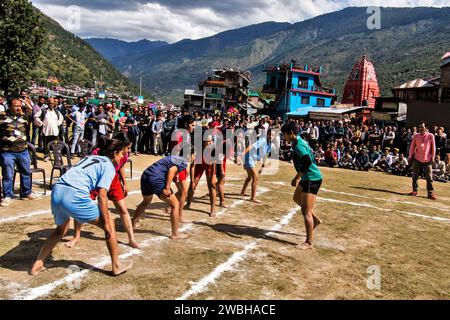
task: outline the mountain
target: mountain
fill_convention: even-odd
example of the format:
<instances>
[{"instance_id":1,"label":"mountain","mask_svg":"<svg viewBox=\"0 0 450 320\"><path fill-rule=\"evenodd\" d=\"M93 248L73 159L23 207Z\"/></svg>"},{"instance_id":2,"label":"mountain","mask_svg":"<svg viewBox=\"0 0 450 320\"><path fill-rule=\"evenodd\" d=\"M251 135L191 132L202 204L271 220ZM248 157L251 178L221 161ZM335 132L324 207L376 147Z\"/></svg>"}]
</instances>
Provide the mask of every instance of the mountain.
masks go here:
<instances>
[{"instance_id":1,"label":"mountain","mask_svg":"<svg viewBox=\"0 0 450 320\"><path fill-rule=\"evenodd\" d=\"M84 40L98 51L104 57L109 60L121 56L125 56L129 54L140 53L144 52L148 53L154 49L163 47L169 44L164 41L150 41L145 39L135 42L128 42L120 40L107 38L89 38Z\"/></svg>"},{"instance_id":2,"label":"mountain","mask_svg":"<svg viewBox=\"0 0 450 320\"><path fill-rule=\"evenodd\" d=\"M300 63L312 65L320 65L324 67L323 84L337 89L338 94L342 95L343 88L355 62L364 54L368 55L374 63L383 95L391 95L390 88L407 80L419 77L429 77L439 73L440 56L449 50L450 38L450 8L431 8L427 7L407 8L381 8L381 30L369 30L367 26L369 15L366 8L348 8L294 24L269 22L220 33L214 36L197 40L185 40L155 49L149 54L144 52L118 57L111 60L120 71L135 81L142 75L144 87L161 98L179 103L182 101L184 88L193 88L212 68L227 67L252 71L253 88L258 89L263 83L265 76L262 72L262 64L273 64L293 59Z\"/></svg>"},{"instance_id":3,"label":"mountain","mask_svg":"<svg viewBox=\"0 0 450 320\"><path fill-rule=\"evenodd\" d=\"M124 76L109 62L104 58L90 45L80 38L62 28L58 23L42 13L41 13L45 28L48 36L48 40L37 66L32 72L32 79L43 82L50 77L56 78L63 84L75 84L88 87L94 87L96 80L103 80L106 86L111 87L122 92L130 92L137 93L139 90L135 84L129 79Z\"/></svg>"}]
</instances>

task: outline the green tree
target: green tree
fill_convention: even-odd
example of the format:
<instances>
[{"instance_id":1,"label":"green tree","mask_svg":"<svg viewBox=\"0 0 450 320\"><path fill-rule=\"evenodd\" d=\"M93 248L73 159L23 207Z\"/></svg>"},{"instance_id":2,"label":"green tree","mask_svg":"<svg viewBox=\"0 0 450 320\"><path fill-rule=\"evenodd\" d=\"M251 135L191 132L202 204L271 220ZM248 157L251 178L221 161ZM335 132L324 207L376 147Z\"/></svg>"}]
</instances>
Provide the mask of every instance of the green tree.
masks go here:
<instances>
[{"instance_id":1,"label":"green tree","mask_svg":"<svg viewBox=\"0 0 450 320\"><path fill-rule=\"evenodd\" d=\"M5 95L10 95L17 94L25 85L38 61L43 47L46 41L46 32L43 26L40 13L34 8L30 1L26 0L2 0L0 3L0 88L4 91Z\"/></svg>"}]
</instances>

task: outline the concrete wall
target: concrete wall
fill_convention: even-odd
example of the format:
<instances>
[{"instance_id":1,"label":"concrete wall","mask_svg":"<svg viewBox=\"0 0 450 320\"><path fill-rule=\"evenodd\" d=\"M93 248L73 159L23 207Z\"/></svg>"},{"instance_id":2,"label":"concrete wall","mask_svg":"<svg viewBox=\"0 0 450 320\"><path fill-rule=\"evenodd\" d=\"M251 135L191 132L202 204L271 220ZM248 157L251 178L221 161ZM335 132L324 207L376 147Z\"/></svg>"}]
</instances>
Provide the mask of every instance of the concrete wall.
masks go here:
<instances>
[{"instance_id":1,"label":"concrete wall","mask_svg":"<svg viewBox=\"0 0 450 320\"><path fill-rule=\"evenodd\" d=\"M407 120L406 124L408 128L409 127L416 126L419 121L426 121L429 126L437 125L442 126L447 130L450 128L450 103L441 103L425 102L417 101L412 103L408 103Z\"/></svg>"}]
</instances>

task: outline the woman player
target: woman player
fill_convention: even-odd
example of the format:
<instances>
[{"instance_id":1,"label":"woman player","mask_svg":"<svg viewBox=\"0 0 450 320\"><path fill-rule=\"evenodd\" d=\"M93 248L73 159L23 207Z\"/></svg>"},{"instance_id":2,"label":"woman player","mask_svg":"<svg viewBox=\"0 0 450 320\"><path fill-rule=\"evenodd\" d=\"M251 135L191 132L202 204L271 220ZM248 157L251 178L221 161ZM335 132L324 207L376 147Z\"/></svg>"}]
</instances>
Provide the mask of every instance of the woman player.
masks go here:
<instances>
[{"instance_id":1,"label":"woman player","mask_svg":"<svg viewBox=\"0 0 450 320\"><path fill-rule=\"evenodd\" d=\"M298 247L304 250L313 248L314 231L322 222L313 212L317 194L321 186L323 177L318 167L315 163L315 159L313 151L302 137L298 136L299 130L296 122L290 122L283 126L281 130L285 139L288 143L292 143L293 149L293 161L297 174L292 181L291 185L296 188L293 199L301 208L304 219L307 237L305 242Z\"/></svg>"},{"instance_id":2,"label":"woman player","mask_svg":"<svg viewBox=\"0 0 450 320\"><path fill-rule=\"evenodd\" d=\"M113 202L116 209L119 213L124 228L127 233L129 241L129 245L134 248L139 248L139 246L135 239L131 219L126 204L125 199L128 194L126 179L125 166L128 160L129 151L132 145L132 143L125 134L119 133L113 138L123 142L124 144L123 154L124 156L120 162L115 166L116 174L108 193L108 199ZM66 243L66 247L72 248L79 242L81 235L81 224L75 221L75 235L73 239ZM98 155L99 152L106 140L100 138L98 148L93 150L92 155ZM98 195L97 190L91 191L91 199L95 201Z\"/></svg>"},{"instance_id":3,"label":"woman player","mask_svg":"<svg viewBox=\"0 0 450 320\"><path fill-rule=\"evenodd\" d=\"M180 205L177 197L173 193L171 189L171 185L177 174L186 170L187 164L182 157L170 156L158 161L144 171L141 178L141 190L143 197L143 201L138 206L132 221L134 228L152 201L155 194L171 208L171 223L172 233L170 237L172 239L186 239L188 234L178 233L180 216L179 215L179 211Z\"/></svg>"},{"instance_id":4,"label":"woman player","mask_svg":"<svg viewBox=\"0 0 450 320\"><path fill-rule=\"evenodd\" d=\"M30 272L30 275L36 275L45 269L44 264L45 260L57 244L67 232L70 224L70 218L72 218L80 223L89 223L98 226L104 230L108 249L112 260L112 274L115 276L122 274L131 268L132 264L124 266L119 263L116 233L114 223L109 214L108 205L107 194L116 173L114 166L118 164L123 157L124 143L119 140L108 140L100 151L98 156L90 156L81 161L64 174L55 185L52 191L51 200L51 207L55 222L57 226L44 244ZM99 194L98 200L98 204L90 198L90 192L97 189Z\"/></svg>"}]
</instances>

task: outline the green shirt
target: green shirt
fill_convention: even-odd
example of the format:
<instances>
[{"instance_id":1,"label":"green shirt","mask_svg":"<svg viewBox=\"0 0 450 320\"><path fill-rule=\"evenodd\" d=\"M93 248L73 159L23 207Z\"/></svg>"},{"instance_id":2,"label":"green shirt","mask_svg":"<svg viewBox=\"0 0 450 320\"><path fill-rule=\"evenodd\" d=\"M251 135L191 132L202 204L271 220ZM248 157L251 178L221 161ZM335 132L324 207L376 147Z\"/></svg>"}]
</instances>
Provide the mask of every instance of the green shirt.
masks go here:
<instances>
[{"instance_id":1,"label":"green shirt","mask_svg":"<svg viewBox=\"0 0 450 320\"><path fill-rule=\"evenodd\" d=\"M302 180L305 181L318 181L324 179L318 167L315 162L315 159L313 151L306 141L299 136L297 136L297 140L294 144L294 151L293 160L297 173L303 173ZM301 172L300 167L301 169L302 163L301 165L301 160L305 155L310 157L312 163L306 171L307 172Z\"/></svg>"}]
</instances>

